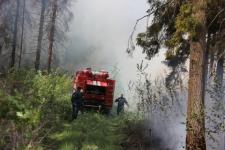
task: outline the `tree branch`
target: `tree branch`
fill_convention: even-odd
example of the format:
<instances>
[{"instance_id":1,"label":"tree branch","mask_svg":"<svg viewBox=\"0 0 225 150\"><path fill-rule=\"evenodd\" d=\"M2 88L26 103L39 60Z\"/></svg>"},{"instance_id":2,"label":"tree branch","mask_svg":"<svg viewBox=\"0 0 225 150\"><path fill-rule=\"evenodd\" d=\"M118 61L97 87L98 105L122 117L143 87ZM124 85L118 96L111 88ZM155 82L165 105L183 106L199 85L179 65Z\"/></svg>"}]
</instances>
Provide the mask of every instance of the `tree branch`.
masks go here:
<instances>
[{"instance_id":1,"label":"tree branch","mask_svg":"<svg viewBox=\"0 0 225 150\"><path fill-rule=\"evenodd\" d=\"M130 53L132 48L133 50L135 47L133 43L133 37L137 27L138 23L142 20L146 18L151 16L153 14L158 10L169 4L173 3L174 0L170 0L172 1L168 1L167 3L163 4L154 10L153 10L149 12L147 10L148 14L143 16L138 19L137 19L132 31L130 36L129 36L127 49L127 53Z\"/></svg>"},{"instance_id":2,"label":"tree branch","mask_svg":"<svg viewBox=\"0 0 225 150\"><path fill-rule=\"evenodd\" d=\"M225 9L222 9L222 10L218 12L214 18L210 23L208 27L209 29L218 17L220 15L225 11Z\"/></svg>"}]
</instances>

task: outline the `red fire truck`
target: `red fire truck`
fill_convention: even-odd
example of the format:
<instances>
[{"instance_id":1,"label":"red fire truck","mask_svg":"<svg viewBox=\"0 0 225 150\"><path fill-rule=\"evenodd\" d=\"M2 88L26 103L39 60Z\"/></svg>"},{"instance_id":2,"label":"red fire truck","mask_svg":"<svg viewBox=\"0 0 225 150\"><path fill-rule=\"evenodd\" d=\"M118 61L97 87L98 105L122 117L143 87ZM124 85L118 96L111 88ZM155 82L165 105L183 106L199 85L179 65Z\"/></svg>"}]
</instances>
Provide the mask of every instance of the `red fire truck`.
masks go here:
<instances>
[{"instance_id":1,"label":"red fire truck","mask_svg":"<svg viewBox=\"0 0 225 150\"><path fill-rule=\"evenodd\" d=\"M88 108L86 109L93 108L97 108L98 110L105 111L109 112L111 109L113 104L113 100L115 87L115 80L110 79L109 77L109 73L106 71L100 71L98 72L92 71L91 67L86 69L77 71L73 82L73 89L75 90L79 87L83 90L84 100L84 108Z\"/></svg>"}]
</instances>

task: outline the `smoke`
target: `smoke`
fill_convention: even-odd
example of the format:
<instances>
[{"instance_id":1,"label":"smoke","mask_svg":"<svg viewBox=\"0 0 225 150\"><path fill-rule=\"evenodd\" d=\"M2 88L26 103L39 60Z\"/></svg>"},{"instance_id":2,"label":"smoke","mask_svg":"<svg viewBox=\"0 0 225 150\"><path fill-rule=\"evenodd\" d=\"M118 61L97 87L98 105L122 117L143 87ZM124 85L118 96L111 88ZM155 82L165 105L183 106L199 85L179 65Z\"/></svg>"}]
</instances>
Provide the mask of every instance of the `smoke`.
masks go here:
<instances>
[{"instance_id":1,"label":"smoke","mask_svg":"<svg viewBox=\"0 0 225 150\"><path fill-rule=\"evenodd\" d=\"M151 144L152 142L151 148L154 150L180 150L184 149L184 144L183 139L185 139L183 135L180 135L179 131L183 131L182 127L183 128L185 128L185 126L179 125L176 122L179 120L174 118L173 123L171 121L165 120L157 120L156 122L152 122L148 124L151 130Z\"/></svg>"},{"instance_id":2,"label":"smoke","mask_svg":"<svg viewBox=\"0 0 225 150\"><path fill-rule=\"evenodd\" d=\"M134 150L138 149L147 150L173 150L173 148L168 147L168 144L166 144L172 141L170 138L168 141L166 141L160 137L160 133L163 132L165 132L165 128L161 128L163 129L160 131L158 131L158 128L153 128L152 123L147 121L145 122L140 123L136 124L134 123L131 125L133 126L128 129L124 129L127 133L128 131L129 136L122 144L122 145L124 148L125 149ZM166 133L168 133L167 131Z\"/></svg>"},{"instance_id":3,"label":"smoke","mask_svg":"<svg viewBox=\"0 0 225 150\"><path fill-rule=\"evenodd\" d=\"M65 57L64 68L72 72L83 68L90 67L94 70L104 70L111 71L116 68L118 72L117 79L117 87L119 84L121 88L117 88L117 93L123 92L129 103L132 109L135 108L138 98L135 98L128 88L130 81L136 82L138 73L136 67L138 63L145 59L145 55L142 54L142 50L137 47L132 57L128 56L126 52L128 39L133 29L133 27L137 19L145 15L145 11L148 7L147 1L133 0L78 0L73 7L74 18L71 28L68 46ZM184 117L178 117L173 114L172 113L169 121L164 118L161 121L157 115L154 122L151 121L146 123L142 133L150 133L144 131L151 129L151 134L150 139L152 143L151 148L154 150L171 150L178 150L183 149L185 129L185 125L180 125ZM148 68L145 70L150 74L152 79L165 72L166 67L160 62L164 60L163 51L158 56L150 61L143 61L144 65L148 64ZM136 33L142 32L146 30L146 22L144 19L139 25ZM149 136L149 134L144 136L144 137Z\"/></svg>"},{"instance_id":4,"label":"smoke","mask_svg":"<svg viewBox=\"0 0 225 150\"><path fill-rule=\"evenodd\" d=\"M126 51L128 40L128 38L132 31L137 18L144 16L148 6L147 1L133 0L79 0L74 3L73 7L74 19L72 24L70 27L71 31L69 36L70 42L66 52L65 63L66 69L74 72L75 70L87 67L91 67L95 70L105 70L110 71L116 66L119 72L118 76L124 89L125 95L128 96L128 89L126 88L130 80L136 80L136 64L141 62L141 60L146 56L142 55L142 50L137 47L136 51L134 53L133 57L129 57ZM150 62L149 67L152 74L155 75L162 71L163 67L160 62L161 57L157 58ZM143 20L138 27L137 33L145 31L146 27L146 22L147 21Z\"/></svg>"},{"instance_id":5,"label":"smoke","mask_svg":"<svg viewBox=\"0 0 225 150\"><path fill-rule=\"evenodd\" d=\"M185 117L181 115L179 115L169 114L172 115L167 118L159 115L155 115L155 119L151 119L150 123L148 123L148 125L152 132L152 138L155 143L154 147L159 146L154 150L183 150L185 146L185 124L180 123L184 121L185 121Z\"/></svg>"},{"instance_id":6,"label":"smoke","mask_svg":"<svg viewBox=\"0 0 225 150\"><path fill-rule=\"evenodd\" d=\"M225 146L225 130L224 125L225 127L224 118L225 112L224 101L222 101L224 98L224 93L225 87L220 84L216 79L208 79L208 83L206 95L205 99L205 103L206 111L205 109L206 117L206 122L205 120L207 134L206 135L207 148L210 150L218 149L219 150L224 150ZM211 77L214 78L216 77Z\"/></svg>"}]
</instances>

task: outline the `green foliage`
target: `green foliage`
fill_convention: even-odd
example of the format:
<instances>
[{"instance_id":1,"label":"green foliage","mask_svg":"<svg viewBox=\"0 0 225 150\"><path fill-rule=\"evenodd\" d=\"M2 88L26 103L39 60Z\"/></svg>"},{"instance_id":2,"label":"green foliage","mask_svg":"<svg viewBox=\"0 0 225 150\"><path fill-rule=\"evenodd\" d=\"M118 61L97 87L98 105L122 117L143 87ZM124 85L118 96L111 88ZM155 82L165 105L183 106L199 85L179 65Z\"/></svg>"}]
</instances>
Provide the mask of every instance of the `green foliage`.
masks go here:
<instances>
[{"instance_id":1,"label":"green foliage","mask_svg":"<svg viewBox=\"0 0 225 150\"><path fill-rule=\"evenodd\" d=\"M195 31L198 24L198 22L192 15L192 10L193 6L190 4L185 4L181 6L180 10L180 14L177 16L176 21L175 28L176 26L177 32L184 33L188 32L191 36L192 38L195 37L196 34Z\"/></svg>"},{"instance_id":2,"label":"green foliage","mask_svg":"<svg viewBox=\"0 0 225 150\"><path fill-rule=\"evenodd\" d=\"M188 43L192 40L194 41L197 40L199 35L201 35L200 26L203 22L199 22L199 17L205 17L205 27L207 28L207 32L211 34L210 44L211 48L210 51L221 53L224 46L223 42L224 20L224 11L225 3L221 2L221 0L208 0L206 5L202 6L189 1L173 0L174 1L165 0L167 1L154 0L152 1L147 1L150 5L148 12L153 15L152 22L147 28L146 32L138 34L137 39L137 45L142 47L144 53L146 53L148 59L150 59L156 55L159 51L162 46L166 46L167 50L166 55L166 60L174 62L174 57L176 62L177 63L173 63L173 66L178 66L184 62L183 60L187 59L188 57L182 57L180 63L179 60L181 53L189 56L190 47ZM204 14L200 14L196 15L196 12L201 9L205 9L208 11Z\"/></svg>"},{"instance_id":3,"label":"green foliage","mask_svg":"<svg viewBox=\"0 0 225 150\"><path fill-rule=\"evenodd\" d=\"M168 84L172 84L172 79L176 78L176 74L185 66L185 63L189 56L190 52L190 44L189 42L192 37L193 40L196 36L196 31L198 24L197 20L193 17L192 12L192 5L188 3L190 2L177 0L173 1L166 0L166 1L155 0L153 1L148 1L150 7L148 13L153 15L152 22L147 28L146 32L142 33L139 33L136 39L137 45L142 47L143 51L146 55L146 58L150 60L152 58L163 48L161 47L166 48L165 58L166 57L167 66L172 70L166 78Z\"/></svg>"},{"instance_id":4,"label":"green foliage","mask_svg":"<svg viewBox=\"0 0 225 150\"><path fill-rule=\"evenodd\" d=\"M55 131L62 121L70 115L71 104L70 103L71 81L69 76L55 72L46 76L44 73L32 71L21 70L19 71L13 71L10 73L8 73L4 79L0 79L1 84L0 91L0 103L1 107L0 112L0 116L1 120L0 125L0 131L4 132L6 138L14 135L12 134L18 134L20 140L16 141L16 143L12 143L12 141L7 143L8 138L2 139L2 142L0 142L0 148L7 146L12 148L16 145L18 146L17 149L22 149L28 147L28 149L36 149L34 143L45 137L46 132ZM14 130L4 130L5 127L6 129L10 128L9 124L14 127ZM28 145L32 141L33 145Z\"/></svg>"},{"instance_id":5,"label":"green foliage","mask_svg":"<svg viewBox=\"0 0 225 150\"><path fill-rule=\"evenodd\" d=\"M60 144L56 146L58 147L62 150L68 149L69 150L79 149L86 150L94 150L92 149L101 150L105 149L110 150L119 149L119 143L121 139L121 133L116 133L119 126L119 120L115 118L106 118L106 117L99 114L93 113L87 113L78 117L77 121L76 119L72 124L65 124L65 130L62 131L51 136L53 140L54 139L55 140Z\"/></svg>"},{"instance_id":6,"label":"green foliage","mask_svg":"<svg viewBox=\"0 0 225 150\"><path fill-rule=\"evenodd\" d=\"M157 0L153 1L148 1L150 5L149 13L153 13L152 23L147 27L147 31L143 33L139 33L136 40L137 41L137 45L142 47L143 51L146 55L146 58L149 59L153 58L159 52L162 47L166 48L166 59L168 66L172 69L171 74L175 74L176 70L185 63L189 56L190 48L189 39L195 37L195 32L197 25L197 21L193 18L192 13L192 6L187 2L176 0L172 2L168 1L162 1ZM183 38L188 35L188 38Z\"/></svg>"},{"instance_id":7,"label":"green foliage","mask_svg":"<svg viewBox=\"0 0 225 150\"><path fill-rule=\"evenodd\" d=\"M17 149L34 150L51 149L72 150L76 149L89 150L110 150L121 149L121 143L127 136L122 130L129 124L139 122L138 116L131 114L127 115L123 115L119 117L108 117L95 113L87 113L78 116L78 119L71 123L67 123L71 113L71 104L70 100L71 88L71 80L68 75L55 72L51 74L46 74L42 72L29 71L25 70L21 70L19 71L13 71L7 74L5 78L0 78L0 103L1 107L0 112L0 132L1 136L0 143L0 149Z\"/></svg>"},{"instance_id":8,"label":"green foliage","mask_svg":"<svg viewBox=\"0 0 225 150\"><path fill-rule=\"evenodd\" d=\"M198 23L196 19L192 15L192 10L193 6L190 4L184 4L180 7L180 11L177 17L176 16L175 25L176 31L173 35L171 39L166 42L166 45L169 47L173 47L173 48L177 46L181 43L182 43L183 37L181 37L185 34L188 34L189 36L189 38L194 39L196 36L196 30Z\"/></svg>"},{"instance_id":9,"label":"green foliage","mask_svg":"<svg viewBox=\"0 0 225 150\"><path fill-rule=\"evenodd\" d=\"M57 143L55 146L61 150L76 150L80 149L85 150L117 150L122 149L121 145L124 140L128 138L129 134L126 134L124 130L127 126L132 127L133 124L136 124L142 120L141 118L136 115L132 113L117 117L113 117L109 118L100 114L96 113L92 113L90 112L79 116L77 120L76 120L71 124L64 124L64 130L61 131L51 135L51 139ZM129 132L131 130L125 130Z\"/></svg>"}]
</instances>

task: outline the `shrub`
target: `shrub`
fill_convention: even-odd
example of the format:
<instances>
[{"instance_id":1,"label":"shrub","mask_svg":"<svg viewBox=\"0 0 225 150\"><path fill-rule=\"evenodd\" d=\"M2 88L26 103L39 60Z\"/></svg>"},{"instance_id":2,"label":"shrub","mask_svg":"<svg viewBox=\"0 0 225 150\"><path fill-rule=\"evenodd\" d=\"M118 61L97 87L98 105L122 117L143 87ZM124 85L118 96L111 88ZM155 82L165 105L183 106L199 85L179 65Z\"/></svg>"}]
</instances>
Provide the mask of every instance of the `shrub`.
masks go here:
<instances>
[{"instance_id":1,"label":"shrub","mask_svg":"<svg viewBox=\"0 0 225 150\"><path fill-rule=\"evenodd\" d=\"M70 101L71 81L68 75L55 72L51 74L47 75L41 72L36 73L35 71L19 70L21 71L14 71L7 74L6 78L0 79L2 84L0 84L0 107L1 105L0 114L0 132L3 136L0 142L0 150L6 147L9 149L26 149L24 148L33 149L40 149L39 144L47 137L45 133L53 132L70 113Z\"/></svg>"}]
</instances>

